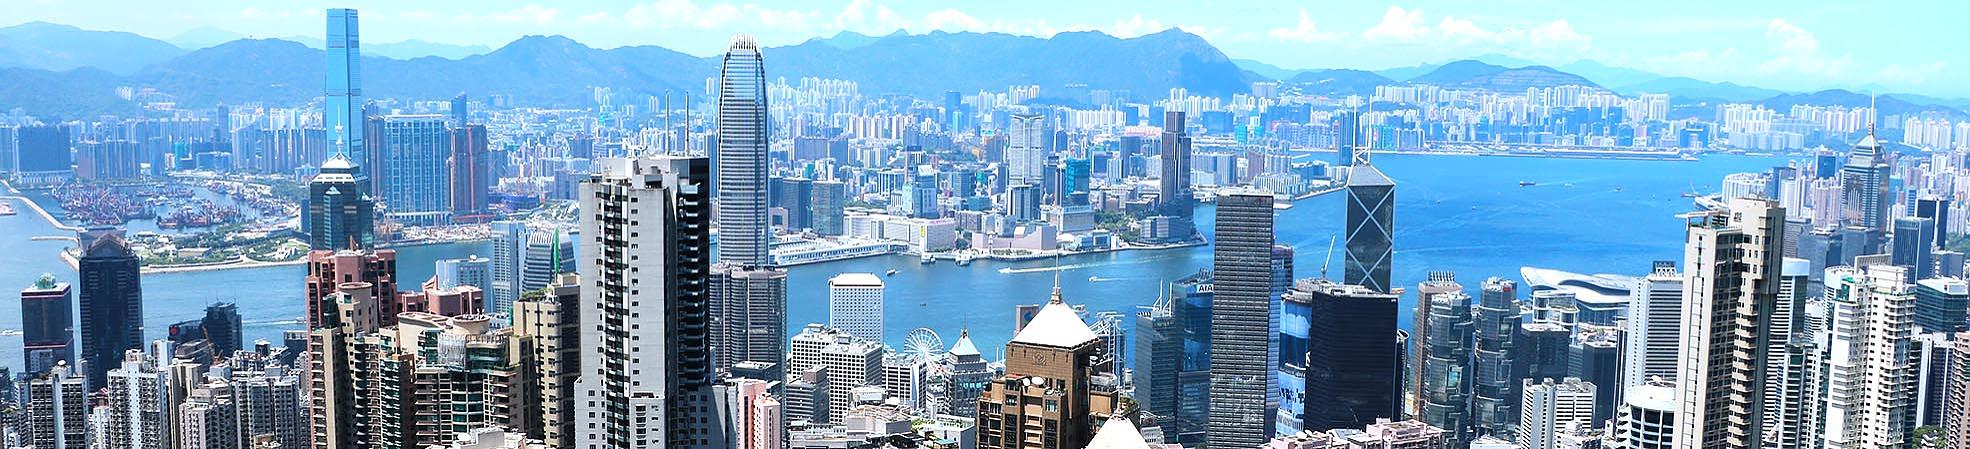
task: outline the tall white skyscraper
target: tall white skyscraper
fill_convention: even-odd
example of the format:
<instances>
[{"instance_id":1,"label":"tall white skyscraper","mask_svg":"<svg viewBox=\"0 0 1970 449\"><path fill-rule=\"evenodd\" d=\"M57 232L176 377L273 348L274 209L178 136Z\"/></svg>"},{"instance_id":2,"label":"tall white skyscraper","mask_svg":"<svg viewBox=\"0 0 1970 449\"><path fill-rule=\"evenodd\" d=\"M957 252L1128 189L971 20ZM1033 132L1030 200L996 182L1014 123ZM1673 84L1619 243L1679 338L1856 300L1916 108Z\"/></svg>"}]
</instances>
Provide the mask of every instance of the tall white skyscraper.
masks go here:
<instances>
[{"instance_id":1,"label":"tall white skyscraper","mask_svg":"<svg viewBox=\"0 0 1970 449\"><path fill-rule=\"evenodd\" d=\"M1651 377L1673 379L1675 374L1682 307L1683 281L1674 261L1656 261L1650 274L1640 280L1631 291L1625 333L1626 345L1622 388L1629 389L1641 386Z\"/></svg>"},{"instance_id":2,"label":"tall white skyscraper","mask_svg":"<svg viewBox=\"0 0 1970 449\"><path fill-rule=\"evenodd\" d=\"M1541 381L1524 378L1522 386L1521 415L1517 429L1517 442L1520 449L1557 449L1561 434L1584 430L1593 426L1593 415L1597 385L1570 377L1560 381L1548 378Z\"/></svg>"},{"instance_id":3,"label":"tall white skyscraper","mask_svg":"<svg viewBox=\"0 0 1970 449\"><path fill-rule=\"evenodd\" d=\"M708 333L710 319L707 280L710 273L709 162L703 158L662 157L601 160L602 169L581 185L579 267L581 279L581 375L577 383L577 447L586 449L677 448L709 449L725 447L713 394L714 370Z\"/></svg>"},{"instance_id":4,"label":"tall white skyscraper","mask_svg":"<svg viewBox=\"0 0 1970 449\"><path fill-rule=\"evenodd\" d=\"M868 273L843 273L835 276L829 280L829 326L866 341L882 342L884 330L884 283L878 276Z\"/></svg>"},{"instance_id":5,"label":"tall white skyscraper","mask_svg":"<svg viewBox=\"0 0 1970 449\"><path fill-rule=\"evenodd\" d=\"M1008 185L1029 184L1039 184L1042 179L1046 154L1044 139L1047 129L1044 116L1029 114L1015 114L1010 117L1007 133L1009 137L1005 152L1005 161L1007 165Z\"/></svg>"},{"instance_id":6,"label":"tall white skyscraper","mask_svg":"<svg viewBox=\"0 0 1970 449\"><path fill-rule=\"evenodd\" d=\"M1769 199L1733 199L1723 208L1689 214L1685 252L1684 307L1676 376L1678 403L1675 439L1677 449L1757 449L1763 446L1764 384L1771 323L1779 291L1784 219L1783 209Z\"/></svg>"},{"instance_id":7,"label":"tall white skyscraper","mask_svg":"<svg viewBox=\"0 0 1970 449\"><path fill-rule=\"evenodd\" d=\"M822 367L828 386L828 408L834 411L846 411L852 407L851 390L865 386L884 386L882 369L883 349L881 345L872 341L860 339L839 330L810 323L802 332L793 336L790 341L788 373L802 373L814 367ZM830 416L838 420L846 413L836 412Z\"/></svg>"},{"instance_id":8,"label":"tall white skyscraper","mask_svg":"<svg viewBox=\"0 0 1970 449\"><path fill-rule=\"evenodd\" d=\"M717 148L713 156L716 167L717 215L719 230L718 261L737 265L758 267L771 265L769 246L771 238L768 221L769 179L768 141L770 137L763 61L756 41L749 36L740 35L734 38L722 64L717 103Z\"/></svg>"},{"instance_id":9,"label":"tall white skyscraper","mask_svg":"<svg viewBox=\"0 0 1970 449\"><path fill-rule=\"evenodd\" d=\"M1908 438L1906 431L1914 426L1915 400L1918 378L1912 355L1914 295L1912 286L1906 280L1908 267L1890 265L1886 255L1858 257L1855 267L1836 267L1828 269L1824 278L1830 310L1830 344L1825 362L1827 369L1823 440L1825 449L1842 449L1898 447Z\"/></svg>"}]
</instances>

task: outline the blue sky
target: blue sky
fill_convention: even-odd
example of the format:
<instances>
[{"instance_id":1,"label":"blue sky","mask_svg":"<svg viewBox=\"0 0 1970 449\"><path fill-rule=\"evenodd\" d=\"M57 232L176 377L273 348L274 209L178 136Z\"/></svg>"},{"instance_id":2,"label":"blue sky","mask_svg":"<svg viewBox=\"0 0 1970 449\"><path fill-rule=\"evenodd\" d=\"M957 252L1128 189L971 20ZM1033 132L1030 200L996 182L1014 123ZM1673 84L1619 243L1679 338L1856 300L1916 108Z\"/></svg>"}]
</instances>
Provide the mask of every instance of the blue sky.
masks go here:
<instances>
[{"instance_id":1,"label":"blue sky","mask_svg":"<svg viewBox=\"0 0 1970 449\"><path fill-rule=\"evenodd\" d=\"M1039 36L1074 30L1097 30L1128 37L1176 26L1205 37L1233 58L1253 59L1289 68L1387 68L1497 53L1553 66L1584 59L1663 74L1792 90L1877 87L1886 90L1970 97L1970 83L1955 71L1970 66L1970 53L1958 48L1970 40L1970 3L1925 0L1861 2L1733 1L1568 1L1522 0L1378 2L1344 1L1135 1L1125 2L1004 0L986 1L815 0L757 2L708 0L601 1L594 0L272 1L184 0L149 2L87 0L0 0L0 26L35 20L136 33L166 39L196 28L216 28L258 37L321 36L323 7L359 7L366 42L415 40L496 47L525 34L562 34L595 47L656 44L698 55L717 53L735 33L751 33L768 45L790 44L843 31L880 35L900 30L990 31Z\"/></svg>"}]
</instances>

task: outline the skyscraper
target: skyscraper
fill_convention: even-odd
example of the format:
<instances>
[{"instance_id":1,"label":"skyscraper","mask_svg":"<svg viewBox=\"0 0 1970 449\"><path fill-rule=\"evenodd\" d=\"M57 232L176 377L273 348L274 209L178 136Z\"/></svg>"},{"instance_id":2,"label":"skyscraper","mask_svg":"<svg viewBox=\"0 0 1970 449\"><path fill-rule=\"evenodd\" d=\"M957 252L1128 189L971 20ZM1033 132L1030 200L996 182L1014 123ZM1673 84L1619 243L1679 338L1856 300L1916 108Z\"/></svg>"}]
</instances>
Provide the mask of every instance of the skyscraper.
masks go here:
<instances>
[{"instance_id":1,"label":"skyscraper","mask_svg":"<svg viewBox=\"0 0 1970 449\"><path fill-rule=\"evenodd\" d=\"M1678 449L1755 449L1761 446L1766 360L1772 316L1776 307L1782 254L1784 209L1770 200L1740 198L1731 200L1724 208L1688 214L1685 254L1684 312L1676 378L1679 404L1674 441Z\"/></svg>"},{"instance_id":2,"label":"skyscraper","mask_svg":"<svg viewBox=\"0 0 1970 449\"><path fill-rule=\"evenodd\" d=\"M1445 430L1452 447L1461 447L1470 441L1470 367L1473 339L1470 299L1451 272L1434 272L1418 289L1418 319L1427 325L1418 327L1420 333L1417 392L1420 400L1420 420Z\"/></svg>"},{"instance_id":3,"label":"skyscraper","mask_svg":"<svg viewBox=\"0 0 1970 449\"><path fill-rule=\"evenodd\" d=\"M1170 217L1170 235L1173 240L1188 239L1194 232L1194 194L1191 187L1191 140L1185 128L1185 113L1181 111L1166 111L1160 145L1162 165L1159 183L1160 214Z\"/></svg>"},{"instance_id":4,"label":"skyscraper","mask_svg":"<svg viewBox=\"0 0 1970 449\"><path fill-rule=\"evenodd\" d=\"M1867 135L1856 144L1840 172L1841 198L1844 217L1848 225L1858 226L1871 231L1876 235L1887 230L1892 191L1889 187L1890 177L1890 165L1887 161L1887 153L1874 135L1874 127L1870 125Z\"/></svg>"},{"instance_id":5,"label":"skyscraper","mask_svg":"<svg viewBox=\"0 0 1970 449\"><path fill-rule=\"evenodd\" d=\"M375 166L365 146L362 99L358 15L356 10L336 8L327 10L326 52L327 66L325 82L325 105L323 124L328 133L329 153L344 155L358 170Z\"/></svg>"},{"instance_id":6,"label":"skyscraper","mask_svg":"<svg viewBox=\"0 0 1970 449\"><path fill-rule=\"evenodd\" d=\"M1362 143L1358 138L1359 127L1358 120L1358 114L1352 111L1341 111L1334 115L1333 122L1335 147L1337 151L1337 156L1336 166L1354 166L1354 149Z\"/></svg>"},{"instance_id":7,"label":"skyscraper","mask_svg":"<svg viewBox=\"0 0 1970 449\"><path fill-rule=\"evenodd\" d=\"M315 305L323 308L323 320L313 323L309 332L308 372L305 378L308 388L311 445L312 449L358 449L377 439L370 407L365 401L377 380L374 349L366 337L384 326L383 317L391 308L384 307L375 295L375 285L367 282L344 282L335 285L335 290L322 296Z\"/></svg>"},{"instance_id":8,"label":"skyscraper","mask_svg":"<svg viewBox=\"0 0 1970 449\"><path fill-rule=\"evenodd\" d=\"M527 292L546 287L557 275L575 272L575 237L564 226L533 222L499 221L493 223L492 255L489 272L489 313L501 314L510 312L512 303Z\"/></svg>"},{"instance_id":9,"label":"skyscraper","mask_svg":"<svg viewBox=\"0 0 1970 449\"><path fill-rule=\"evenodd\" d=\"M1652 377L1675 379L1683 302L1683 280L1673 261L1656 261L1650 274L1638 281L1636 286L1630 290L1629 308L1625 331L1626 347L1624 357L1622 383L1624 390L1642 386Z\"/></svg>"},{"instance_id":10,"label":"skyscraper","mask_svg":"<svg viewBox=\"0 0 1970 449\"><path fill-rule=\"evenodd\" d=\"M1365 163L1353 167L1347 180L1344 275L1343 282L1350 285L1362 285L1384 293L1391 292L1390 275L1393 258L1394 183L1373 166Z\"/></svg>"},{"instance_id":11,"label":"skyscraper","mask_svg":"<svg viewBox=\"0 0 1970 449\"><path fill-rule=\"evenodd\" d=\"M1306 366L1305 429L1351 429L1400 416L1401 372L1398 343L1394 336L1397 331L1397 296L1360 286L1339 284L1323 279L1300 280L1287 297L1289 302L1306 302L1309 307L1308 340L1303 362Z\"/></svg>"},{"instance_id":12,"label":"skyscraper","mask_svg":"<svg viewBox=\"0 0 1970 449\"><path fill-rule=\"evenodd\" d=\"M1935 332L1952 333L1970 330L1970 283L1962 279L1950 278L1936 278L1917 281L1915 295L1914 324L1924 332Z\"/></svg>"},{"instance_id":13,"label":"skyscraper","mask_svg":"<svg viewBox=\"0 0 1970 449\"><path fill-rule=\"evenodd\" d=\"M713 354L718 369L725 370L738 363L749 362L769 363L776 366L784 361L787 321L785 299L787 295L787 271L763 267L750 268L720 263L713 267L709 289L712 316L711 331ZM783 375L758 380L779 381Z\"/></svg>"},{"instance_id":14,"label":"skyscraper","mask_svg":"<svg viewBox=\"0 0 1970 449\"><path fill-rule=\"evenodd\" d=\"M581 372L580 346L580 275L569 273L562 275L546 288L525 295L513 304L511 321L516 334L534 339L532 347L537 365L535 375L539 383L543 439L556 447L573 448L576 434L575 426L576 381Z\"/></svg>"},{"instance_id":15,"label":"skyscraper","mask_svg":"<svg viewBox=\"0 0 1970 449\"><path fill-rule=\"evenodd\" d=\"M79 296L81 315L82 360L86 361L86 376L92 386L105 385L107 371L119 366L125 351L143 348L143 296L138 259L125 240L121 229L95 228L80 233L79 241L83 256L78 260Z\"/></svg>"},{"instance_id":16,"label":"skyscraper","mask_svg":"<svg viewBox=\"0 0 1970 449\"><path fill-rule=\"evenodd\" d=\"M1559 437L1562 432L1586 431L1594 425L1593 415L1597 385L1574 378L1567 378L1562 381L1548 378L1542 380L1524 379L1521 387L1522 399L1519 409L1524 410L1519 420L1516 440L1520 449L1555 449L1561 447Z\"/></svg>"},{"instance_id":17,"label":"skyscraper","mask_svg":"<svg viewBox=\"0 0 1970 449\"><path fill-rule=\"evenodd\" d=\"M87 447L88 429L88 392L84 385L84 378L71 371L72 367L64 363L59 363L47 371L33 376L23 390L25 396L22 400L24 406L26 434L23 439L33 448L79 449Z\"/></svg>"},{"instance_id":18,"label":"skyscraper","mask_svg":"<svg viewBox=\"0 0 1970 449\"><path fill-rule=\"evenodd\" d=\"M581 333L581 367L577 411L577 446L590 449L669 448L716 448L724 445L713 408L714 368L708 333L710 322L708 283L711 245L708 219L710 206L709 161L702 158L605 159L602 170L581 185L580 208L585 211L580 220L581 323L593 323Z\"/></svg>"},{"instance_id":19,"label":"skyscraper","mask_svg":"<svg viewBox=\"0 0 1970 449\"><path fill-rule=\"evenodd\" d=\"M1271 435L1273 411L1267 409L1268 394L1276 383L1274 367L1268 365L1274 302L1270 299L1273 286L1272 252L1274 241L1273 197L1270 193L1241 191L1218 196L1216 219L1216 239L1213 252L1214 299L1211 350L1210 418L1207 440L1215 447L1255 447L1267 441Z\"/></svg>"},{"instance_id":20,"label":"skyscraper","mask_svg":"<svg viewBox=\"0 0 1970 449\"><path fill-rule=\"evenodd\" d=\"M322 163L319 173L309 181L310 196L301 223L302 231L306 233L312 250L362 249L373 246L374 224L374 199L368 195L368 180L349 159L337 153Z\"/></svg>"},{"instance_id":21,"label":"skyscraper","mask_svg":"<svg viewBox=\"0 0 1970 449\"><path fill-rule=\"evenodd\" d=\"M1827 431L1823 436L1827 448L1864 448L1897 447L1910 437L1907 432L1915 426L1917 367L1912 357L1914 292L1906 277L1907 267L1884 264L1883 256L1860 257L1856 267L1830 267L1825 278L1831 321L1828 328L1830 347L1825 362L1828 369L1825 409Z\"/></svg>"},{"instance_id":22,"label":"skyscraper","mask_svg":"<svg viewBox=\"0 0 1970 449\"><path fill-rule=\"evenodd\" d=\"M769 195L768 113L763 62L757 43L749 36L734 37L722 63L717 108L717 150L713 157L717 172L717 223L719 230L718 261L745 266L772 266L769 248L771 238L767 211Z\"/></svg>"},{"instance_id":23,"label":"skyscraper","mask_svg":"<svg viewBox=\"0 0 1970 449\"><path fill-rule=\"evenodd\" d=\"M1933 256L1935 249L1933 243L1939 225L1931 219L1918 217L1901 217L1893 220L1893 230L1890 248L1892 257L1892 263L1910 268L1908 272L1911 281L1933 277L1935 265Z\"/></svg>"},{"instance_id":24,"label":"skyscraper","mask_svg":"<svg viewBox=\"0 0 1970 449\"><path fill-rule=\"evenodd\" d=\"M1944 412L1944 434L1958 436L1951 447L1955 449L1970 447L1970 442L1959 436L1970 435L1970 394L1951 394L1947 399ZM1956 332L1953 336L1951 362L1947 374L1950 392L1970 392L1970 332Z\"/></svg>"},{"instance_id":25,"label":"skyscraper","mask_svg":"<svg viewBox=\"0 0 1970 449\"><path fill-rule=\"evenodd\" d=\"M390 216L398 220L424 224L444 223L438 216L449 216L450 193L447 164L451 151L450 137L444 125L444 117L437 115L392 115L383 119L381 165L374 175L383 179L377 181L382 187L382 197Z\"/></svg>"},{"instance_id":26,"label":"skyscraper","mask_svg":"<svg viewBox=\"0 0 1970 449\"><path fill-rule=\"evenodd\" d=\"M202 327L205 332L205 339L211 343L214 354L225 357L232 357L235 352L243 349L243 345L241 333L241 320L236 303L228 302L222 302L205 307L205 315L201 320Z\"/></svg>"},{"instance_id":27,"label":"skyscraper","mask_svg":"<svg viewBox=\"0 0 1970 449\"><path fill-rule=\"evenodd\" d=\"M1041 184L1046 156L1045 139L1048 132L1044 116L1035 114L1012 114L1006 131L1009 137L1006 148L1007 184L1011 185L1022 184L1037 185Z\"/></svg>"},{"instance_id":28,"label":"skyscraper","mask_svg":"<svg viewBox=\"0 0 1970 449\"><path fill-rule=\"evenodd\" d=\"M39 375L64 362L71 366L76 362L73 338L75 324L73 317L74 297L69 284L57 282L51 274L43 274L36 282L21 292L21 308L23 351L26 372L21 373L31 376Z\"/></svg>"},{"instance_id":29,"label":"skyscraper","mask_svg":"<svg viewBox=\"0 0 1970 449\"><path fill-rule=\"evenodd\" d=\"M132 350L123 355L117 368L109 371L105 405L96 408L95 412L102 417L96 443L102 447L135 448L165 448L175 445L175 403L182 398L171 397L174 393L168 387L167 371L163 370L140 350Z\"/></svg>"},{"instance_id":30,"label":"skyscraper","mask_svg":"<svg viewBox=\"0 0 1970 449\"><path fill-rule=\"evenodd\" d=\"M884 282L874 274L864 273L841 273L829 279L829 326L866 341L884 342Z\"/></svg>"},{"instance_id":31,"label":"skyscraper","mask_svg":"<svg viewBox=\"0 0 1970 449\"><path fill-rule=\"evenodd\" d=\"M491 170L491 155L488 150L486 130L483 125L466 125L461 122L456 127L449 130L450 144L447 166L449 195L449 209L455 219L479 216L486 213L489 192L496 183ZM455 105L462 104L463 97L454 100ZM455 120L462 117L454 116Z\"/></svg>"},{"instance_id":32,"label":"skyscraper","mask_svg":"<svg viewBox=\"0 0 1970 449\"><path fill-rule=\"evenodd\" d=\"M1474 341L1474 356L1470 374L1472 379L1473 411L1472 421L1479 434L1503 438L1513 435L1512 431L1519 421L1519 380L1515 377L1512 357L1521 315L1515 282L1493 276L1482 284L1478 303L1475 308Z\"/></svg>"},{"instance_id":33,"label":"skyscraper","mask_svg":"<svg viewBox=\"0 0 1970 449\"><path fill-rule=\"evenodd\" d=\"M883 348L880 343L857 338L840 330L810 323L798 334L791 337L787 373L802 373L820 367L827 384L825 395L828 410L837 411L829 416L838 420L855 404L850 393L856 388L871 385L883 386Z\"/></svg>"}]
</instances>

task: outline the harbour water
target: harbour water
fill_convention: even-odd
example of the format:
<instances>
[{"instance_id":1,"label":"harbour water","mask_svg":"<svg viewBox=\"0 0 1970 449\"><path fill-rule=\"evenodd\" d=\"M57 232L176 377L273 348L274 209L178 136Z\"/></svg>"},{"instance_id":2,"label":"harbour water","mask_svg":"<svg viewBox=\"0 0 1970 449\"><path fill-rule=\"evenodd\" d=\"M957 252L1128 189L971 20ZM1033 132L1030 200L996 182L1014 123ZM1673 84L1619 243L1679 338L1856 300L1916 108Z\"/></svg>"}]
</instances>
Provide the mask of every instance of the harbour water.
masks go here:
<instances>
[{"instance_id":1,"label":"harbour water","mask_svg":"<svg viewBox=\"0 0 1970 449\"><path fill-rule=\"evenodd\" d=\"M1589 273L1645 274L1653 260L1680 260L1683 222L1673 216L1692 207L1681 194L1693 187L1711 193L1726 173L1768 170L1784 158L1718 155L1691 162L1456 156L1382 155L1374 160L1397 184L1394 283L1412 287L1432 271L1452 271L1471 289L1490 275L1517 280L1519 267L1527 265ZM827 278L838 272L898 273L886 277L886 340L896 346L913 327L930 327L949 345L964 328L991 359L1012 334L1014 305L1044 302L1057 272L1068 303L1085 304L1090 312L1117 311L1130 316L1156 299L1158 283L1209 268L1210 245L1166 250L1108 253L1064 258L1013 263L979 260L964 268L947 261L925 266L911 256L889 256L797 266L789 275L789 332L827 319ZM279 344L281 331L301 328L303 265L145 275L145 333L161 339L170 323L201 317L204 305L225 300L240 304L246 340L265 339ZM20 329L17 291L45 272L72 283L76 274L55 255L67 242L29 240L36 235L67 235L31 214L0 217L0 288L10 300L0 303L0 328ZM1278 215L1277 242L1296 247L1296 277L1320 276L1330 237L1342 232L1344 194L1331 194L1301 201ZM399 248L399 280L407 287L430 277L434 259L490 254L485 243L456 243ZM0 363L20 369L19 335L0 336ZM1199 209L1196 221L1206 233L1212 228L1212 209ZM1403 298L1401 322L1407 325L1413 296ZM1336 278L1342 269L1337 255L1327 270Z\"/></svg>"}]
</instances>

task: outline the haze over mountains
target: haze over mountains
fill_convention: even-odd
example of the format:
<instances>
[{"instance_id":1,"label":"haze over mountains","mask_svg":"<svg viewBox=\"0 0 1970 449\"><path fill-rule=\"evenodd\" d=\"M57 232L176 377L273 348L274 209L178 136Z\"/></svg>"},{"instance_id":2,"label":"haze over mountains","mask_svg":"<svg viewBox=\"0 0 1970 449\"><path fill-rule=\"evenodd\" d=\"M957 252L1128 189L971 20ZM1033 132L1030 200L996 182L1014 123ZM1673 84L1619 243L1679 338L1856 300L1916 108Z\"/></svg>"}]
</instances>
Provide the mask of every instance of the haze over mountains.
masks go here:
<instances>
[{"instance_id":1,"label":"haze over mountains","mask_svg":"<svg viewBox=\"0 0 1970 449\"><path fill-rule=\"evenodd\" d=\"M998 91L1012 85L1041 85L1043 97L1064 85L1081 84L1093 89L1127 90L1138 98L1155 98L1174 86L1207 96L1247 92L1252 81L1279 80L1322 95L1367 95L1376 86L1408 82L1510 91L1570 84L1603 87L1622 94L1669 93L1680 104L1762 101L1769 105L1806 101L1864 106L1867 95L1844 91L1797 94L1740 85L1665 76L1583 60L1552 68L1505 56L1485 55L1457 61L1371 71L1344 69L1292 70L1250 60L1232 60L1200 36L1174 29L1137 37L1119 38L1096 32L1068 32L1045 38L993 33L932 33L868 36L849 32L765 50L772 78L823 77L858 81L865 94L896 93L934 99L946 91ZM152 87L189 106L259 102L274 105L301 105L320 96L324 63L319 41L306 38L254 39L217 29L196 29L164 41L129 33L83 30L63 25L35 22L0 29L0 106L22 108L36 115L76 116L129 112L134 105L115 96L116 87ZM652 45L597 49L561 36L526 36L496 49L415 41L364 45L365 94L372 97L445 98L462 91L477 95L506 94L522 105L581 107L592 101L591 87L609 87L626 94L702 93L705 79L716 75L718 58L691 55ZM1898 100L1882 102L1883 113L1929 110L1958 114L1970 101L1895 94Z\"/></svg>"}]
</instances>

